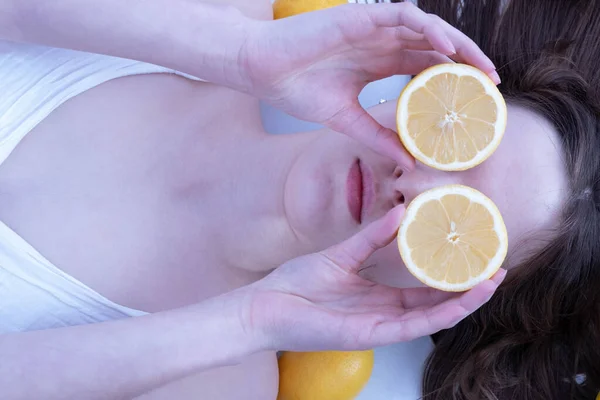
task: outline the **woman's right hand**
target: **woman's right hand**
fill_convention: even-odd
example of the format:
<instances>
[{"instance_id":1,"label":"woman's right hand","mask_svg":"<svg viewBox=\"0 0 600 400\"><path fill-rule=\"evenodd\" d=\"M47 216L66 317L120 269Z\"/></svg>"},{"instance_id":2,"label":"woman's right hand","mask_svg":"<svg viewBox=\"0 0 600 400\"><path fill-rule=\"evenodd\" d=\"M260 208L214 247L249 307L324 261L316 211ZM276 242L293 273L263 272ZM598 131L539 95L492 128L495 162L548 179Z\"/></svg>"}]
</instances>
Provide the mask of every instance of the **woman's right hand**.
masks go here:
<instances>
[{"instance_id":1,"label":"woman's right hand","mask_svg":"<svg viewBox=\"0 0 600 400\"><path fill-rule=\"evenodd\" d=\"M405 75L416 74L433 65L453 60L470 64L484 71L498 84L499 80L493 63L470 38L438 17L424 12L410 2L396 4L348 4L269 22L250 20L231 11L228 17L246 30L245 40L238 57L240 73L234 75L246 77L244 90L295 117L317 123L350 136L374 150L393 159L406 170L414 168L414 159L404 150L395 132L381 125L369 115L359 102L358 95L369 82L398 74Z\"/></svg>"},{"instance_id":2,"label":"woman's right hand","mask_svg":"<svg viewBox=\"0 0 600 400\"><path fill-rule=\"evenodd\" d=\"M430 288L399 289L377 284L359 277L358 272L363 262L375 251L391 242L396 234L404 209L400 206L349 239L321 252L300 257L285 263L267 277L243 289L246 294L244 304L239 314L245 331L257 334L266 349L300 351L365 349L422 337L453 326L485 303L492 295L505 276L505 271L501 270L490 280L483 282L471 290L461 294L441 292Z\"/></svg>"}]
</instances>

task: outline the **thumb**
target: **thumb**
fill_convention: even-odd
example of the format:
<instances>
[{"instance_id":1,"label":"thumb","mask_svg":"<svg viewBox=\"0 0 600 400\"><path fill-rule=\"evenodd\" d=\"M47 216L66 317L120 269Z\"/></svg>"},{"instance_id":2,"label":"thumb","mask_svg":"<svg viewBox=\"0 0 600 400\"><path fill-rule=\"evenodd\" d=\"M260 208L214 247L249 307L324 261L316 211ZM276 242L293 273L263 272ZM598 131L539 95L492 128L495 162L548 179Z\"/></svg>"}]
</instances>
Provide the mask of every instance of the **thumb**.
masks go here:
<instances>
[{"instance_id":1,"label":"thumb","mask_svg":"<svg viewBox=\"0 0 600 400\"><path fill-rule=\"evenodd\" d=\"M364 229L348 239L321 252L325 256L337 265L348 272L355 273L359 270L364 262L377 250L386 246L395 238L403 215L404 215L405 207L401 205L392 209L383 217L370 224Z\"/></svg>"},{"instance_id":2,"label":"thumb","mask_svg":"<svg viewBox=\"0 0 600 400\"><path fill-rule=\"evenodd\" d=\"M405 150L401 143L397 134L392 130L384 127L380 124L368 113L363 108L357 101L337 113L330 119L323 124L329 128L347 135L364 144L373 150L394 160L405 170L412 170L415 162L413 157Z\"/></svg>"}]
</instances>

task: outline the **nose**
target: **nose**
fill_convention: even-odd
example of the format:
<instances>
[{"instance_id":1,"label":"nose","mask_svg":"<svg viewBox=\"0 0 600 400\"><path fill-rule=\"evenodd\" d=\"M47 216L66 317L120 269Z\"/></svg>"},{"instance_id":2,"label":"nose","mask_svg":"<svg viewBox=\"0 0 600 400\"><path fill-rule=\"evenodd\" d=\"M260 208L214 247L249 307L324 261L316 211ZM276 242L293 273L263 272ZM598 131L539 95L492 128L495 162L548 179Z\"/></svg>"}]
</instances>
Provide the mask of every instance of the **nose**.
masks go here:
<instances>
[{"instance_id":1,"label":"nose","mask_svg":"<svg viewBox=\"0 0 600 400\"><path fill-rule=\"evenodd\" d=\"M413 170L407 172L403 172L398 169L394 170L394 200L395 204L407 204L420 194L435 187L452 184L461 184L464 177L464 173L456 172L440 171L418 162Z\"/></svg>"}]
</instances>

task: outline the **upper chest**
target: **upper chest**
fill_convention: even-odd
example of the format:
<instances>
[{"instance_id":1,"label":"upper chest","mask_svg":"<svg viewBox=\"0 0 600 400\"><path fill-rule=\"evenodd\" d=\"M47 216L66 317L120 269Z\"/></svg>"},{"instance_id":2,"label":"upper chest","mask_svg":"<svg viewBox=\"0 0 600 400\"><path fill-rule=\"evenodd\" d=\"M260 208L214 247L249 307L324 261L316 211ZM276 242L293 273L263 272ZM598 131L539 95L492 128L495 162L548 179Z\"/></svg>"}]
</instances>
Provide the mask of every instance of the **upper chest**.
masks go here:
<instances>
[{"instance_id":1,"label":"upper chest","mask_svg":"<svg viewBox=\"0 0 600 400\"><path fill-rule=\"evenodd\" d=\"M180 191L199 161L215 164L218 155L210 149L218 148L220 129L227 129L226 124L215 123L213 107L197 84L174 76L155 75L119 79L102 85L65 103L28 134L0 168L0 218L58 267L117 303L149 311L185 304L225 291L253 279L224 269L214 268L215 255L211 254L209 227L203 228L202 214L197 212L202 203L190 208ZM206 190L212 190L208 180Z\"/></svg>"}]
</instances>

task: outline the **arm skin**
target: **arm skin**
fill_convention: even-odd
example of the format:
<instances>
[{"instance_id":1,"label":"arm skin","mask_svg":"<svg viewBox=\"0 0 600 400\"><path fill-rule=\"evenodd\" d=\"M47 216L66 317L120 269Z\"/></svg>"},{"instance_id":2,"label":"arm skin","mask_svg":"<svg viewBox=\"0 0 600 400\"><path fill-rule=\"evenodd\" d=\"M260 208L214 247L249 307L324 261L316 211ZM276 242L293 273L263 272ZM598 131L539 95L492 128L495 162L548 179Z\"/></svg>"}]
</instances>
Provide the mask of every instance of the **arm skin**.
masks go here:
<instances>
[{"instance_id":1,"label":"arm skin","mask_svg":"<svg viewBox=\"0 0 600 400\"><path fill-rule=\"evenodd\" d=\"M247 81L239 67L239 53L247 36L247 19L234 7L208 4L192 0L99 0L91 1L69 0L0 0L0 40L29 43L89 52L137 60L172 68L218 84L244 90Z\"/></svg>"},{"instance_id":2,"label":"arm skin","mask_svg":"<svg viewBox=\"0 0 600 400\"><path fill-rule=\"evenodd\" d=\"M110 322L64 328L0 335L0 389L2 399L10 400L23 399L130 399L175 380L207 369L236 364L245 356L261 351L265 346L261 336L245 329L240 317L247 290L238 290L186 308L140 317Z\"/></svg>"}]
</instances>

